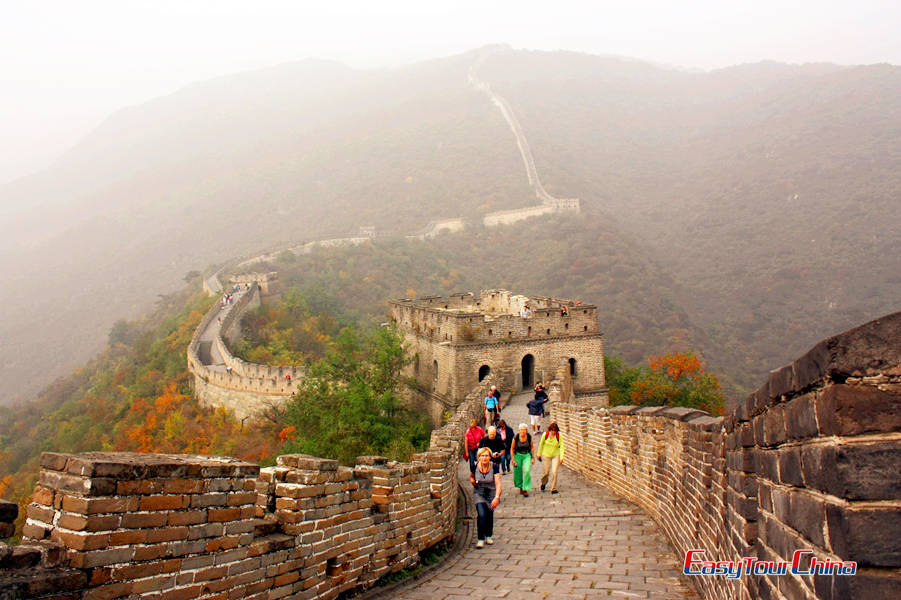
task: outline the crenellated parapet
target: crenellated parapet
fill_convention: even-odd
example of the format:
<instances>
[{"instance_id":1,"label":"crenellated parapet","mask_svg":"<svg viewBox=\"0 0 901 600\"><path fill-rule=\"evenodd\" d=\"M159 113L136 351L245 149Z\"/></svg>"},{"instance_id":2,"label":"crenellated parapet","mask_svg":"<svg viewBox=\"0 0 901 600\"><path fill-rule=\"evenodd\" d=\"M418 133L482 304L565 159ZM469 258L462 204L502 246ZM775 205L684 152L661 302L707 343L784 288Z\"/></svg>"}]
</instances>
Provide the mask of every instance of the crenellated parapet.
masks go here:
<instances>
[{"instance_id":1,"label":"crenellated parapet","mask_svg":"<svg viewBox=\"0 0 901 600\"><path fill-rule=\"evenodd\" d=\"M595 397L603 403L606 397L603 361L603 346L596 306L575 301L541 296L526 296L499 289L482 291L478 294L467 293L396 300L389 303L391 320L403 331L414 358L409 374L416 380L420 389L436 398L457 398L488 374L492 374L505 395L532 388L538 380L550 380L562 360L568 364L576 394Z\"/></svg>"},{"instance_id":2,"label":"crenellated parapet","mask_svg":"<svg viewBox=\"0 0 901 600\"><path fill-rule=\"evenodd\" d=\"M227 341L239 339L241 319L246 312L260 305L261 286L250 284L248 288L236 293L232 304L215 304L202 319L193 336L187 351L188 369L194 374L195 394L202 403L209 406L223 406L233 411L238 418L245 418L256 414L272 405L280 405L296 391L297 384L304 375L304 367L294 366L264 365L245 361L233 355L229 350Z\"/></svg>"},{"instance_id":3,"label":"crenellated parapet","mask_svg":"<svg viewBox=\"0 0 901 600\"><path fill-rule=\"evenodd\" d=\"M688 408L621 406L606 409L580 400L571 393L567 369L561 368L550 387L551 411L560 426L566 446L565 464L641 506L657 522L680 554L690 549L705 549L702 560L736 560L749 556L761 561L791 561L796 550L812 550L802 560L856 561L859 571L855 576L803 575L692 578L702 595L710 600L756 598L819 599L891 598L901 589L901 486L898 475L901 464L901 313L891 314L821 342L795 362L771 373L769 381L724 418Z\"/></svg>"},{"instance_id":4,"label":"crenellated parapet","mask_svg":"<svg viewBox=\"0 0 901 600\"><path fill-rule=\"evenodd\" d=\"M44 453L38 485L28 506L23 545L11 550L0 544L0 598L125 598L190 600L196 598L333 598L345 592L370 587L382 577L419 562L419 552L455 535L459 497L457 467L464 433L470 419L478 415L488 382L467 394L446 425L432 432L429 448L403 464L377 456L358 457L355 467L340 466L336 461L304 455L278 456L277 466L264 468L236 459L217 457L96 452L80 454ZM0 516L15 515L0 504Z\"/></svg>"}]
</instances>

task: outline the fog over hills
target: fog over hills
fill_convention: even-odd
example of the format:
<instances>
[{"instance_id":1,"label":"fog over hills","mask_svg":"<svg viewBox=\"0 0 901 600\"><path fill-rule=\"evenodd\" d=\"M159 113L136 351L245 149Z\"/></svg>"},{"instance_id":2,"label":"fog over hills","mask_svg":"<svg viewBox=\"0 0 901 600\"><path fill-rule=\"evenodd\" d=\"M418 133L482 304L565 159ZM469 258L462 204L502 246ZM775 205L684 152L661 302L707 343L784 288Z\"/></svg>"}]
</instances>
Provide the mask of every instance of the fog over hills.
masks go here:
<instances>
[{"instance_id":1,"label":"fog over hills","mask_svg":"<svg viewBox=\"0 0 901 600\"><path fill-rule=\"evenodd\" d=\"M545 188L556 196L581 198L585 212L653 270L590 260L593 248L582 243L569 249L585 280L635 281L636 292L677 315L699 350L743 389L830 333L898 308L901 276L901 67L886 65L863 66L752 64L706 73L675 71L627 59L490 48L398 69L363 71L324 61L304 61L194 84L176 93L114 114L46 171L0 187L0 268L5 284L0 292L0 373L6 382L0 401L27 397L100 350L115 319L136 316L179 285L185 272L288 241L344 233L366 224L398 234L413 232L434 218L468 216L535 203L514 139L498 110L466 81L469 68L487 51L478 75L511 103L527 135ZM626 351L629 317L610 306L600 311L609 349ZM662 325L657 343L662 352L670 342ZM539 256L544 249L526 244L521 251ZM586 298L604 308L605 297Z\"/></svg>"}]
</instances>

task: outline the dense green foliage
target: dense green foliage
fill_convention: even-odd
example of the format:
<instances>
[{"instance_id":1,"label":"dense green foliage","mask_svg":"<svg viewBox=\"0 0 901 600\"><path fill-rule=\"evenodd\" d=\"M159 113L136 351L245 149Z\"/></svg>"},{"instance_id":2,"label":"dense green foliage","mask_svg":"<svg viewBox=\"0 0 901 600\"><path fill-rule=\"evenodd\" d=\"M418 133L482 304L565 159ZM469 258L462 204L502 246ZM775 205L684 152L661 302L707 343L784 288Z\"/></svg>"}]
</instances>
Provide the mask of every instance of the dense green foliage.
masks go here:
<instances>
[{"instance_id":1,"label":"dense green foliage","mask_svg":"<svg viewBox=\"0 0 901 600\"><path fill-rule=\"evenodd\" d=\"M237 356L249 362L276 365L298 365L322 358L331 339L340 331L341 327L353 322L353 318L345 314L339 303L317 286L308 285L304 287L290 287L275 303L263 305L245 314L241 322L242 337L229 349Z\"/></svg>"},{"instance_id":2,"label":"dense green foliage","mask_svg":"<svg viewBox=\"0 0 901 600\"><path fill-rule=\"evenodd\" d=\"M405 460L413 451L423 449L428 443L429 425L426 416L405 406L402 400L401 369L410 362L402 344L402 336L395 327L375 328L363 335L352 327L346 327L341 332L324 358L312 365L308 373L301 381L297 392L287 405L283 421L288 427L279 434L287 441L285 450L335 458L344 464L352 465L357 456L371 454L385 455L393 459Z\"/></svg>"}]
</instances>

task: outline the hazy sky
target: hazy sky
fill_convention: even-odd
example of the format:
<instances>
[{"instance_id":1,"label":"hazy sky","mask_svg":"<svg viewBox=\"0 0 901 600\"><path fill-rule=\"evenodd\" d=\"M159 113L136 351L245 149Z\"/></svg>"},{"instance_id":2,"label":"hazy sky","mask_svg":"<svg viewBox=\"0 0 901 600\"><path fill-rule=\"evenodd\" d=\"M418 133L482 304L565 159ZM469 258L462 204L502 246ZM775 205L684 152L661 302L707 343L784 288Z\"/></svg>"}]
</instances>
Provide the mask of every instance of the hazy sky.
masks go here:
<instances>
[{"instance_id":1,"label":"hazy sky","mask_svg":"<svg viewBox=\"0 0 901 600\"><path fill-rule=\"evenodd\" d=\"M310 57L333 58L357 67L392 66L431 57L453 54L491 43L506 43L518 48L578 51L629 56L682 67L708 69L767 59L789 62L825 61L846 64L885 62L901 65L901 0L755 0L553 1L384 0L354 1L114 0L42 1L0 0L0 183L42 167L113 110L171 92L193 81Z\"/></svg>"}]
</instances>

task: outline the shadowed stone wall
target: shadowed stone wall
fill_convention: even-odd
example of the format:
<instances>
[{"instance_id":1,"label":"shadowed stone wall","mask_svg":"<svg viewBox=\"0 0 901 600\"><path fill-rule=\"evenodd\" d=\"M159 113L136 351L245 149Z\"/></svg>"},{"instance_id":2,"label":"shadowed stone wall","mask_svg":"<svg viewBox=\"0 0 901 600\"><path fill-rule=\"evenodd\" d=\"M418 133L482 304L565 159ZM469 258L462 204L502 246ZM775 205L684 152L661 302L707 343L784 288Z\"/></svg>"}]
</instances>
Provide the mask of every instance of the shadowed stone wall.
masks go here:
<instances>
[{"instance_id":1,"label":"shadowed stone wall","mask_svg":"<svg viewBox=\"0 0 901 600\"><path fill-rule=\"evenodd\" d=\"M856 576L752 576L730 581L722 577L693 577L704 598L877 599L897 598L901 585L901 313L897 312L821 342L795 362L771 373L769 381L725 417L715 418L702 412L684 408L620 406L608 409L593 407L570 396L563 367L551 388L552 410L566 440L565 464L643 507L659 524L679 553L695 548L706 550L703 560L734 560L749 556L768 561L791 561L795 550L811 549L815 558L858 562L859 570Z\"/></svg>"}]
</instances>

